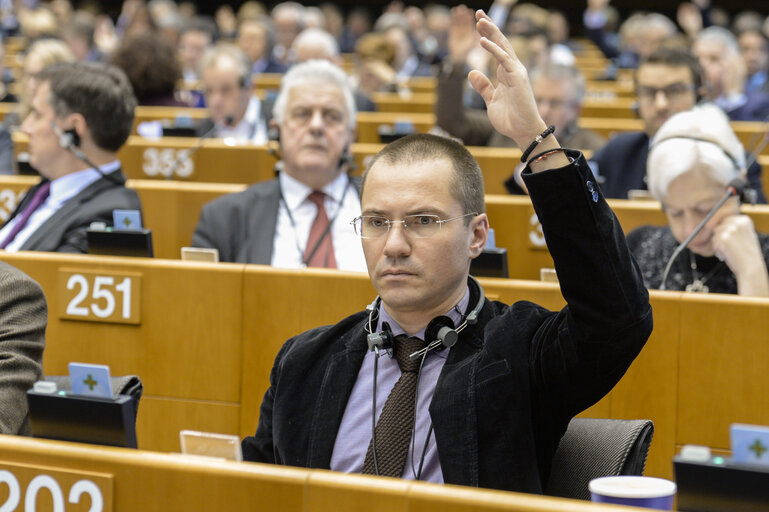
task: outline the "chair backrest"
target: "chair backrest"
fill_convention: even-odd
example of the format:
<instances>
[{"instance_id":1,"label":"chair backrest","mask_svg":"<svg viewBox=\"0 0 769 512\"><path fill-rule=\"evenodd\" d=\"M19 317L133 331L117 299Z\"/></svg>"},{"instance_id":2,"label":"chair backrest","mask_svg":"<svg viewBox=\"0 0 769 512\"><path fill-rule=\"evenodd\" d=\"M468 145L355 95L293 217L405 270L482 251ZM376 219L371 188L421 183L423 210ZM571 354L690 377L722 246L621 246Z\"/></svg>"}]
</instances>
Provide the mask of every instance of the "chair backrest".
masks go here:
<instances>
[{"instance_id":1,"label":"chair backrest","mask_svg":"<svg viewBox=\"0 0 769 512\"><path fill-rule=\"evenodd\" d=\"M113 394L117 395L121 394L131 396L134 404L134 418L138 413L139 402L143 392L143 385L140 378L135 375L128 375L124 376L117 376L109 378ZM44 380L55 382L58 390L71 391L71 383L69 375L65 376L46 376Z\"/></svg>"},{"instance_id":2,"label":"chair backrest","mask_svg":"<svg viewBox=\"0 0 769 512\"><path fill-rule=\"evenodd\" d=\"M573 418L560 442L554 457L549 479L545 488L545 495L590 500L588 485L591 479L603 476L626 475L642 475L654 429L652 420L626 420Z\"/></svg>"}]
</instances>

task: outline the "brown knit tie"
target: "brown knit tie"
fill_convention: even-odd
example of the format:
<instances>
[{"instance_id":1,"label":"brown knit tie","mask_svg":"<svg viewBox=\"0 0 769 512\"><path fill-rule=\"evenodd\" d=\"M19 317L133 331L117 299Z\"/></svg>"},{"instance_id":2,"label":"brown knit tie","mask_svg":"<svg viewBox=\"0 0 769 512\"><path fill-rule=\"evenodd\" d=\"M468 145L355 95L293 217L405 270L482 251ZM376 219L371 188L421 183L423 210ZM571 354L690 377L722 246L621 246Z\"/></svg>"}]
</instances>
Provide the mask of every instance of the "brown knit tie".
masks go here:
<instances>
[{"instance_id":1,"label":"brown knit tie","mask_svg":"<svg viewBox=\"0 0 769 512\"><path fill-rule=\"evenodd\" d=\"M378 474L382 476L401 477L403 473L415 419L414 401L417 387L418 370L422 358L409 359L409 355L425 347L424 341L417 338L400 335L395 338L394 353L402 374L392 389L385 403L375 428L376 440L376 453ZM374 463L372 438L364 462L362 474L376 474Z\"/></svg>"},{"instance_id":2,"label":"brown knit tie","mask_svg":"<svg viewBox=\"0 0 769 512\"><path fill-rule=\"evenodd\" d=\"M311 226L310 232L303 257L308 267L317 267L336 268L336 264L331 234L329 230L329 219L324 206L325 193L318 191L313 191L307 198L317 206L317 214Z\"/></svg>"}]
</instances>

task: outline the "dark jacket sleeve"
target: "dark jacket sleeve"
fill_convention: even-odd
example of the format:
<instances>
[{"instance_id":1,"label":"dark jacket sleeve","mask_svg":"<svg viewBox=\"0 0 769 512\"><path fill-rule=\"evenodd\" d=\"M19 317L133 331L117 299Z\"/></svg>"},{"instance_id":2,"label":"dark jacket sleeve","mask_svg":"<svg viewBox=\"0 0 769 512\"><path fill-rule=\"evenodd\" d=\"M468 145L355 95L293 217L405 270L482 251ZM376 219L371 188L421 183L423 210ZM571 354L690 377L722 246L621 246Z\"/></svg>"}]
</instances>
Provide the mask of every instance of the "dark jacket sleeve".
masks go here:
<instances>
[{"instance_id":1,"label":"dark jacket sleeve","mask_svg":"<svg viewBox=\"0 0 769 512\"><path fill-rule=\"evenodd\" d=\"M574 150L567 153L575 161L569 166L533 174L528 169L524 171L524 177L556 268L562 293L568 305L539 329L531 348L539 389L554 392L546 398L568 414L576 414L602 397L622 376L644 345L652 330L652 314L648 295L641 273L628 248L623 231L616 217L607 204L583 156ZM570 381L582 385L562 386Z\"/></svg>"},{"instance_id":2,"label":"dark jacket sleeve","mask_svg":"<svg viewBox=\"0 0 769 512\"><path fill-rule=\"evenodd\" d=\"M455 66L447 73L443 72L439 74L435 107L436 119L436 125L446 131L451 135L462 140L465 145L478 146L486 146L494 131L485 110L465 108L463 102L463 85L467 75L464 66Z\"/></svg>"}]
</instances>

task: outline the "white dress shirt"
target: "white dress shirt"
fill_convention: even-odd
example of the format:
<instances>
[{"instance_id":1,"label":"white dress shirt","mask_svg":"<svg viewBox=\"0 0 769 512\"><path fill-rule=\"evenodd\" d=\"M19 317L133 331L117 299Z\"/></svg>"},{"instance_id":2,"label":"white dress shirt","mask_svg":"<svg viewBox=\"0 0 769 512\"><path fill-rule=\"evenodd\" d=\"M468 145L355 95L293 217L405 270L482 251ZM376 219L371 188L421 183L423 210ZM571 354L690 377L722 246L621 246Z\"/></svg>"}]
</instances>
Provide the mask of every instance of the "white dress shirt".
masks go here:
<instances>
[{"instance_id":1,"label":"white dress shirt","mask_svg":"<svg viewBox=\"0 0 769 512\"><path fill-rule=\"evenodd\" d=\"M283 199L280 203L271 266L286 268L303 268L302 259L312 224L317 214L317 207L308 198L313 189L283 172L279 176L280 185ZM359 194L347 174L343 173L321 190L326 194L324 205L329 219L332 223L330 232L334 249L334 254L338 269L363 272L367 271L360 238L355 233L350 221L361 214Z\"/></svg>"},{"instance_id":2,"label":"white dress shirt","mask_svg":"<svg viewBox=\"0 0 769 512\"><path fill-rule=\"evenodd\" d=\"M265 144L267 141L267 128L262 115L261 117L261 102L258 97L252 96L249 102L245 115L237 125L232 127L224 126L218 126L216 136L220 138L232 138L237 143L242 143Z\"/></svg>"},{"instance_id":3,"label":"white dress shirt","mask_svg":"<svg viewBox=\"0 0 769 512\"><path fill-rule=\"evenodd\" d=\"M50 194L44 203L32 214L24 228L15 236L14 240L7 245L5 251L16 252L35 232L42 225L60 209L64 203L78 194L87 187L103 176L94 167L84 170L65 175L51 181ZM22 215L17 215L0 230L0 241L4 240ZM120 168L120 162L116 160L99 168L104 174L108 174Z\"/></svg>"}]
</instances>

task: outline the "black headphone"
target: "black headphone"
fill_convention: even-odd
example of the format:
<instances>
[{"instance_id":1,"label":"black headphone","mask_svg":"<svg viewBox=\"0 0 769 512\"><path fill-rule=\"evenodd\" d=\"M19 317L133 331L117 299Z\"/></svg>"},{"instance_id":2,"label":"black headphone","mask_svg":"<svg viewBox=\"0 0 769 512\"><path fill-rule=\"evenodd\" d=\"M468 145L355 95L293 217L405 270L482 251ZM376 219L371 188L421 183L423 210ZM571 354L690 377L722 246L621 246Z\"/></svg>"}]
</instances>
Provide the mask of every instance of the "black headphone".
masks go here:
<instances>
[{"instance_id":1,"label":"black headphone","mask_svg":"<svg viewBox=\"0 0 769 512\"><path fill-rule=\"evenodd\" d=\"M54 131L58 137L59 144L62 148L66 149L79 148L81 143L81 139L74 128L62 131L56 124L52 122L52 127Z\"/></svg>"},{"instance_id":2,"label":"black headphone","mask_svg":"<svg viewBox=\"0 0 769 512\"><path fill-rule=\"evenodd\" d=\"M458 340L459 335L467 326L476 324L481 310L485 301L484 291L479 282L473 276L468 276L468 283L475 286L475 290L471 289L471 298L474 290L477 294L477 300L475 306L464 317L459 326L455 327L453 322L448 316L439 316L431 320L426 327L425 334L426 347L410 355L412 359L423 355L430 351L453 347ZM392 356L394 337L388 323L384 321L381 331L377 332L373 330L379 315L379 309L381 305L381 299L378 295L373 302L365 308L369 311L369 317L366 329L368 333L367 342L369 350L377 352L381 350L387 351L388 355Z\"/></svg>"}]
</instances>

